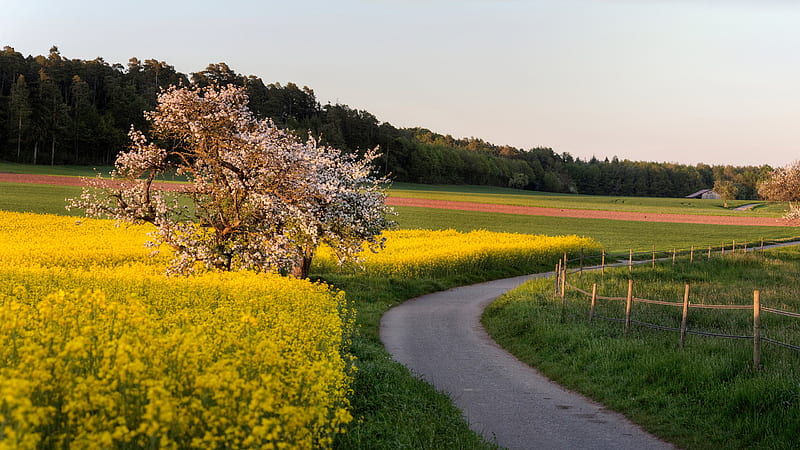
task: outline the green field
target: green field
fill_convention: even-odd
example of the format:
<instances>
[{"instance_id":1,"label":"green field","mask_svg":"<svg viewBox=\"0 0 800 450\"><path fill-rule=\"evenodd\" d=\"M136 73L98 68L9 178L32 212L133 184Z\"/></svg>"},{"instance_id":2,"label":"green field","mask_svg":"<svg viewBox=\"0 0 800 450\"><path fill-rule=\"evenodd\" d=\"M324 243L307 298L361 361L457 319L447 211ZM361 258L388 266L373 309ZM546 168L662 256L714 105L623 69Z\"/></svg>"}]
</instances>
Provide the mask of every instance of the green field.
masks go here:
<instances>
[{"instance_id":1,"label":"green field","mask_svg":"<svg viewBox=\"0 0 800 450\"><path fill-rule=\"evenodd\" d=\"M97 173L106 174L110 172L113 168L112 166L96 166L92 167L86 166L79 166L59 165L55 166L22 164L7 162L0 162L0 173L32 174L39 175L73 176L76 177L94 177Z\"/></svg>"},{"instance_id":2,"label":"green field","mask_svg":"<svg viewBox=\"0 0 800 450\"><path fill-rule=\"evenodd\" d=\"M723 208L723 200L710 200L675 198L631 197L600 196L546 193L487 186L424 185L404 183L394 183L390 191L390 195L401 197L498 204L535 207L657 213L708 215L752 217L781 217L786 205L746 200L728 201L728 208ZM733 211L732 208L757 202L758 206L746 211Z\"/></svg>"},{"instance_id":3,"label":"green field","mask_svg":"<svg viewBox=\"0 0 800 450\"><path fill-rule=\"evenodd\" d=\"M717 245L734 240L739 242L790 237L800 235L800 229L789 227L723 226L694 224L652 223L591 219L547 217L411 207L394 207L398 214L396 220L402 229L454 229L460 231L479 229L502 232L513 232L529 234L560 235L571 234L592 237L603 245L608 251L621 252L631 248L635 251L646 251L655 245L657 249L686 248L692 245L700 246ZM65 211L66 199L79 196L81 189L77 187L10 183L0 183L0 209L21 212L35 212L64 215L82 215L77 211Z\"/></svg>"},{"instance_id":4,"label":"green field","mask_svg":"<svg viewBox=\"0 0 800 450\"><path fill-rule=\"evenodd\" d=\"M728 208L723 207L724 201L674 198L599 196L547 193L488 186L452 185L431 185L404 183L393 183L389 191L389 195L400 197L496 204L552 208L680 214L709 215L747 217L780 217L786 208L786 204L743 200L728 201ZM4 162L0 162L0 173L27 173L41 175L53 175L94 177L98 173L107 174L113 167L59 166L36 166ZM754 203L759 204L748 211L733 211L733 208ZM167 177L167 181L179 181L181 177Z\"/></svg>"},{"instance_id":5,"label":"green field","mask_svg":"<svg viewBox=\"0 0 800 450\"><path fill-rule=\"evenodd\" d=\"M409 207L394 207L398 213L397 222L404 228L454 229L460 231L468 231L474 229L532 234L557 235L575 235L591 237L602 244L607 251L622 252L631 249L635 251L648 251L655 245L658 250L689 248L693 245L697 247L717 246L735 240L740 243L747 241L751 243L764 239L786 238L800 235L800 229L793 227L742 226L641 222L592 219L548 217Z\"/></svg>"}]
</instances>

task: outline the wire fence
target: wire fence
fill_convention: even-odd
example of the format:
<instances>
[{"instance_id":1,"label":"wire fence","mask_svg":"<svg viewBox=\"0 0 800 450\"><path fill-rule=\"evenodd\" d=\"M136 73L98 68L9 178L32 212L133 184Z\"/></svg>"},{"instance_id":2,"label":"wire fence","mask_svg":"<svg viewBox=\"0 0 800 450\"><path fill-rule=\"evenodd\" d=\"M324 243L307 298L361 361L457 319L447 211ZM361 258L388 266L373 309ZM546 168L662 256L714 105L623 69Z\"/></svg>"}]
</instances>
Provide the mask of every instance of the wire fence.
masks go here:
<instances>
[{"instance_id":1,"label":"wire fence","mask_svg":"<svg viewBox=\"0 0 800 450\"><path fill-rule=\"evenodd\" d=\"M671 260L673 265L677 263L679 257L688 257L689 263L693 263L698 254L710 259L715 255L753 252L781 246L800 244L800 238L791 239L766 241L762 239L755 243L740 242L737 247L736 241L725 243L718 247L710 246L700 251L694 247L687 249L667 251L656 251L655 247L649 252L627 252L627 261L621 258L619 254L607 254L604 250L599 254L585 255L582 249L577 258L567 259L566 253L556 266L555 275L555 295L561 297L562 302L566 302L567 291L572 290L590 299L589 321L596 318L624 324L624 335L628 335L632 325L640 326L663 331L680 333L680 347L684 348L686 335L696 335L728 339L745 340L753 340L753 363L756 368L761 367L761 343L766 342L800 352L799 346L763 336L761 321L761 312L792 318L800 318L800 313L787 311L766 307L761 304L760 291L753 290L753 303L746 305L720 304L702 304L689 302L690 284L685 285L683 302L678 302L637 298L633 294L634 281L629 278L627 297L599 296L597 283L593 284L591 292L567 282L568 275L589 270L600 270L603 274L608 266L618 267L627 265L632 272L634 266L650 262L654 268L656 263ZM753 314L752 325L753 335L732 334L694 329L688 327L689 312L693 309L720 310L750 310ZM681 327L671 327L634 319L632 315L636 303L665 307L682 308ZM625 302L625 317L610 317L599 314L595 311L598 300L613 302ZM616 262L607 265L607 260ZM574 267L569 270L570 262Z\"/></svg>"}]
</instances>

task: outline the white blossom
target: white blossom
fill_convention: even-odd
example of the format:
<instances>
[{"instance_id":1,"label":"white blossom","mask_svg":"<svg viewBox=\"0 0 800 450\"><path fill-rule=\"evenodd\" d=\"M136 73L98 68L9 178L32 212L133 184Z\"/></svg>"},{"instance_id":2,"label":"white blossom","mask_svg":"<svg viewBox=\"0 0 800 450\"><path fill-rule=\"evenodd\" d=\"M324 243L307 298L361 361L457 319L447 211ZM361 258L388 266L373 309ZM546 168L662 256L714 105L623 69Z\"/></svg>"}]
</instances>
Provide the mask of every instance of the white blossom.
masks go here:
<instances>
[{"instance_id":1,"label":"white blossom","mask_svg":"<svg viewBox=\"0 0 800 450\"><path fill-rule=\"evenodd\" d=\"M84 208L88 216L107 216L121 221L153 223L157 228L151 235L150 247L156 249L164 243L172 248L174 254L170 274L187 274L199 268L217 270L247 269L283 272L305 277L316 248L323 243L330 245L341 261L356 261L365 245L374 251L382 247L381 231L393 224L386 217L393 212L385 204L387 179L373 176L371 163L380 155L376 148L359 157L319 144L310 136L304 143L267 120L258 120L247 108L247 96L242 88L230 86L222 88L171 88L160 93L156 110L145 114L152 126L151 133L156 142L170 144L168 148L161 147L133 128L130 132L130 148L118 156L110 183L99 178L90 180L80 197L71 201L70 207ZM187 177L190 183L183 194L192 200L193 208L182 207L177 198L157 190L154 182L163 174L173 172Z\"/></svg>"}]
</instances>

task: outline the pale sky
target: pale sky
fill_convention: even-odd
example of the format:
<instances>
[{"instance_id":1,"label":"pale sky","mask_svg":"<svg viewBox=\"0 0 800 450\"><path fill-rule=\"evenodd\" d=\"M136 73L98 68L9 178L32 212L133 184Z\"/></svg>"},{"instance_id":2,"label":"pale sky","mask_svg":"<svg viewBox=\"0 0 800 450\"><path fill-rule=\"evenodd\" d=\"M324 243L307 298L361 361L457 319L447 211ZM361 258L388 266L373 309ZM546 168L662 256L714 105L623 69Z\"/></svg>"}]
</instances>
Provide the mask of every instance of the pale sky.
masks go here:
<instances>
[{"instance_id":1,"label":"pale sky","mask_svg":"<svg viewBox=\"0 0 800 450\"><path fill-rule=\"evenodd\" d=\"M65 58L91 59L100 56L110 63L126 64L129 58L164 60L186 74L204 69L210 63L225 62L238 73L259 76L266 82L293 82L313 88L320 102L338 102L373 113L378 119L399 127L419 126L457 137L474 137L522 148L545 146L586 159L591 156L664 162L783 166L800 157L800 2L775 0L338 0L334 1L160 0L117 1L113 0L4 0L0 10L0 46L9 44L24 55L44 55L56 44Z\"/></svg>"}]
</instances>

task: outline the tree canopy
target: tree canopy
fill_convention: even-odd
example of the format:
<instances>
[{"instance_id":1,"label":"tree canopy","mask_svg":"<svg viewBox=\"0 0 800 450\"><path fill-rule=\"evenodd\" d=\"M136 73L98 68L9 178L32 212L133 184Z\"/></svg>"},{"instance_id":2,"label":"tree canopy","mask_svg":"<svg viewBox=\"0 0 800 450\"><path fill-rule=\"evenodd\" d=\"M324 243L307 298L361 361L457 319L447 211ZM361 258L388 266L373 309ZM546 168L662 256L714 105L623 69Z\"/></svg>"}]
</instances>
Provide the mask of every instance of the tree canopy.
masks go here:
<instances>
[{"instance_id":1,"label":"tree canopy","mask_svg":"<svg viewBox=\"0 0 800 450\"><path fill-rule=\"evenodd\" d=\"M372 164L379 156L376 149L366 151L363 155L345 154L331 147L319 145L312 137L304 142L275 126L270 119L258 119L250 112L245 89L231 84L220 88L211 83L208 87L183 88L171 87L159 94L157 107L146 115L154 142L134 128L129 132L131 147L117 156L111 182L97 178L71 206L85 209L89 216L109 216L123 221L153 223L157 230L151 234L153 248L166 243L175 253L169 273L187 274L201 267L213 270L253 269L288 273L305 278L317 247L324 243L332 248L341 262L356 259L366 243L372 250L382 246L381 231L391 225L386 215L392 211L385 205L384 179L372 175ZM188 208L158 189L154 183L161 175L172 172L186 176L191 183L183 192L192 199L193 208Z\"/></svg>"}]
</instances>

